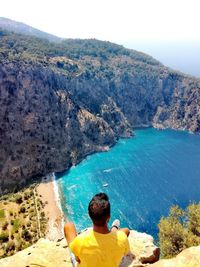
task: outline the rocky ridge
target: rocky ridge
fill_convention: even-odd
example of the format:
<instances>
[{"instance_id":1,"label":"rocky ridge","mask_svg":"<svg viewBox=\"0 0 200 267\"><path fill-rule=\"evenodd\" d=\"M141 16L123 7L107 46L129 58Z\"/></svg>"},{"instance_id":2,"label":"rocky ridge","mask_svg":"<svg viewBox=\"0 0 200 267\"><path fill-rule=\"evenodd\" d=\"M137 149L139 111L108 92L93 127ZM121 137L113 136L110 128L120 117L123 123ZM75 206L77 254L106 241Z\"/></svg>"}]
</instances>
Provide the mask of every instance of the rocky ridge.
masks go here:
<instances>
[{"instance_id":1,"label":"rocky ridge","mask_svg":"<svg viewBox=\"0 0 200 267\"><path fill-rule=\"evenodd\" d=\"M6 30L13 32L24 34L37 37L40 38L44 38L50 41L55 42L61 42L62 40L62 38L56 36L48 33L44 32L32 27L20 22L14 21L10 19L2 17L0 17L0 27Z\"/></svg>"}]
</instances>

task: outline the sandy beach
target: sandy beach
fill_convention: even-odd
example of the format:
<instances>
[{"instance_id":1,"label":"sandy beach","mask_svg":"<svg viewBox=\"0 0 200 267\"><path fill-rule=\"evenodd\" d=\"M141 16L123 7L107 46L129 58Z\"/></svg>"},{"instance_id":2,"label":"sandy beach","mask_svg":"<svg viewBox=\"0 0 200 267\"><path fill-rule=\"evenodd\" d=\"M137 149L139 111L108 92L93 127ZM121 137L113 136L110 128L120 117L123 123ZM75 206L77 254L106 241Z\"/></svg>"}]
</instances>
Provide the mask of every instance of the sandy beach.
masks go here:
<instances>
[{"instance_id":1,"label":"sandy beach","mask_svg":"<svg viewBox=\"0 0 200 267\"><path fill-rule=\"evenodd\" d=\"M50 240L54 241L59 239L63 237L63 215L60 206L58 194L57 194L54 182L54 178L53 174L50 174L43 178L41 182L38 186L37 189L38 194L42 197L42 200L45 204L44 211L48 220L48 224L47 233L46 237Z\"/></svg>"}]
</instances>

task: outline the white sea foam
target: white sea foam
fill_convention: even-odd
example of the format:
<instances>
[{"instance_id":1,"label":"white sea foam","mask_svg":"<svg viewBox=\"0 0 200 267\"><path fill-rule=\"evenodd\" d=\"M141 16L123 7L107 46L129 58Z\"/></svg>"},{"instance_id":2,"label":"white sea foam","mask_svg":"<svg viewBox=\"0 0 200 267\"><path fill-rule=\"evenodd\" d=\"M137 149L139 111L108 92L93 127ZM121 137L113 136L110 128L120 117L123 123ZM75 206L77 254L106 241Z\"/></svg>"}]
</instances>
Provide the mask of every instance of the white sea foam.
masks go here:
<instances>
[{"instance_id":1,"label":"white sea foam","mask_svg":"<svg viewBox=\"0 0 200 267\"><path fill-rule=\"evenodd\" d=\"M49 176L51 179L53 183L53 187L55 198L56 204L58 207L61 213L61 218L62 216L61 223L61 229L63 233L64 225L64 214L62 210L60 196L59 197L59 192L58 185L57 185L55 173L51 173L50 175L49 173Z\"/></svg>"},{"instance_id":2,"label":"white sea foam","mask_svg":"<svg viewBox=\"0 0 200 267\"><path fill-rule=\"evenodd\" d=\"M78 186L76 184L68 187L67 186L67 190L70 190Z\"/></svg>"},{"instance_id":3,"label":"white sea foam","mask_svg":"<svg viewBox=\"0 0 200 267\"><path fill-rule=\"evenodd\" d=\"M103 170L103 172L107 172L107 173L112 171L112 168L108 169Z\"/></svg>"}]
</instances>

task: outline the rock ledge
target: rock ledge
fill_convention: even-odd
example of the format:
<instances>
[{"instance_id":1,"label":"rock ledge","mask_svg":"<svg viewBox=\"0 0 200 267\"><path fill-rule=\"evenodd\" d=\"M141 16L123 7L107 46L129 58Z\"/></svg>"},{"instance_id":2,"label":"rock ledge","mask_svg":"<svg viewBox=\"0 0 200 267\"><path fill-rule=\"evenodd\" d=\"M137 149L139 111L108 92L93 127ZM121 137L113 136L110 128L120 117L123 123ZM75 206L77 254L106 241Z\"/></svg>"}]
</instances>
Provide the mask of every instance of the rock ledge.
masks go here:
<instances>
[{"instance_id":1,"label":"rock ledge","mask_svg":"<svg viewBox=\"0 0 200 267\"><path fill-rule=\"evenodd\" d=\"M0 260L0 267L11 267L15 266L20 267L58 267L72 267L69 250L68 249L67 242L63 239L57 242L51 241L47 239L40 239L37 243L26 249L15 254L15 255ZM140 233L132 230L129 237L129 241L131 250L130 254L125 257L124 258L120 266L121 267L133 267L146 266L146 263L151 263L156 262L159 258L159 248L153 244L153 239L151 236L144 233Z\"/></svg>"},{"instance_id":2,"label":"rock ledge","mask_svg":"<svg viewBox=\"0 0 200 267\"><path fill-rule=\"evenodd\" d=\"M129 237L129 241L131 250L129 254L122 260L120 267L143 267L147 266L156 267L200 267L200 246L188 248L183 251L175 258L167 260L159 260L160 249L154 245L153 240L151 236L144 233L140 233L132 230ZM30 247L24 250L17 253L13 256L5 258L0 260L0 267L11 267L15 266L20 267L72 267L69 250L65 239L60 240L56 242L45 239L40 239L37 243Z\"/></svg>"}]
</instances>

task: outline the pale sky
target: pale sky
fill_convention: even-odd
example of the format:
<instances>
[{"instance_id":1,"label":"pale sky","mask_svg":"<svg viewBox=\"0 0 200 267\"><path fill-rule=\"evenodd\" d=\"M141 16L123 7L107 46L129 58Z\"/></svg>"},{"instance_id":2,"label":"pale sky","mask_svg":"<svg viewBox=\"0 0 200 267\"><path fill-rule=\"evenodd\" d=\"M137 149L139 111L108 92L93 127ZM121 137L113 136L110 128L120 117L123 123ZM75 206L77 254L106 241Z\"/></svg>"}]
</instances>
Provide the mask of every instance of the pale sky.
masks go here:
<instances>
[{"instance_id":1,"label":"pale sky","mask_svg":"<svg viewBox=\"0 0 200 267\"><path fill-rule=\"evenodd\" d=\"M188 39L193 40L200 39L200 33L199 29L200 23L200 0L0 0L0 16L10 18L28 24L32 26L56 35L67 38L95 38L103 40L119 41L148 40L165 40L174 39L183 40Z\"/></svg>"},{"instance_id":2,"label":"pale sky","mask_svg":"<svg viewBox=\"0 0 200 267\"><path fill-rule=\"evenodd\" d=\"M157 48L151 44L159 44L176 43L188 43L199 47L200 41L200 0L0 0L0 17L5 17L22 22L39 29L64 38L96 38L102 40L106 40L125 45L124 46L146 52L159 59L156 53ZM166 53L161 51L161 54Z\"/></svg>"}]
</instances>

